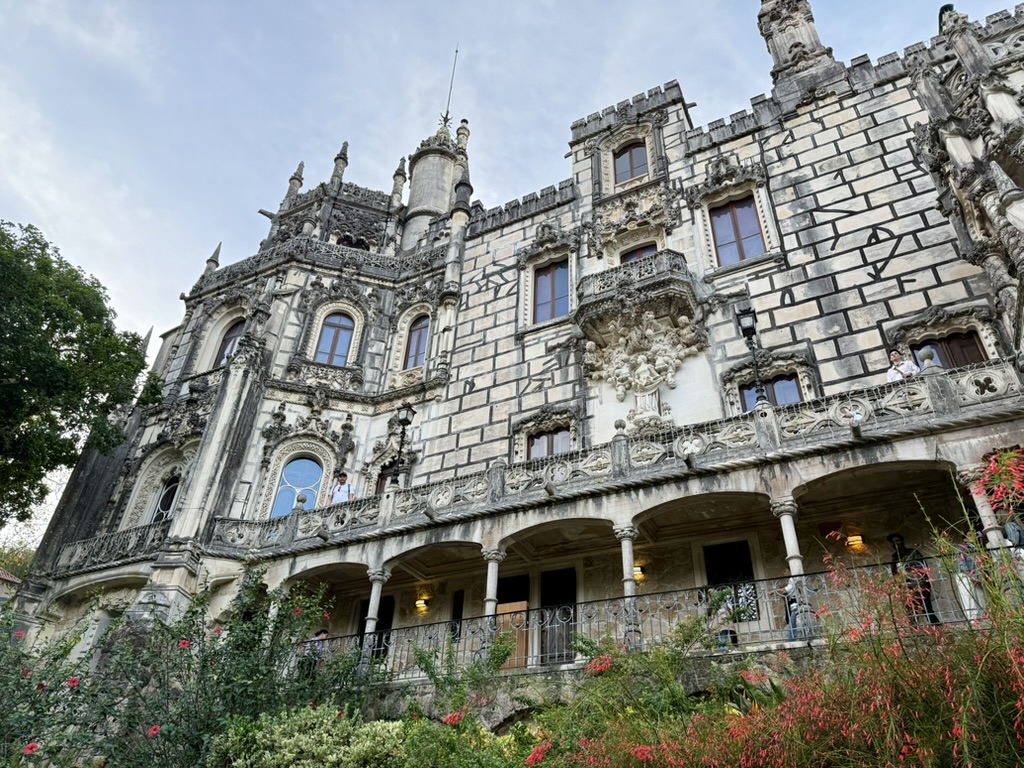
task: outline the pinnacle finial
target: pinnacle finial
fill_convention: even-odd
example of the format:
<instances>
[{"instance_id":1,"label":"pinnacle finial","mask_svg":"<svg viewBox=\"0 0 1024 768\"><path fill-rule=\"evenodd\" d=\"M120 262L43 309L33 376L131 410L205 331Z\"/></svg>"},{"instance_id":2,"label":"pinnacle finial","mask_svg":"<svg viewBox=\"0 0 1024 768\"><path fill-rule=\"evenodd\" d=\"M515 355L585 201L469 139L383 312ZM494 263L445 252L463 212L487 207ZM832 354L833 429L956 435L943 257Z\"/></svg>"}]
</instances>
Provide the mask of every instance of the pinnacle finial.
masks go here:
<instances>
[{"instance_id":1,"label":"pinnacle finial","mask_svg":"<svg viewBox=\"0 0 1024 768\"><path fill-rule=\"evenodd\" d=\"M300 161L296 169L291 178L291 180L297 180L300 184L303 180L304 166L304 161Z\"/></svg>"},{"instance_id":2,"label":"pinnacle finial","mask_svg":"<svg viewBox=\"0 0 1024 768\"><path fill-rule=\"evenodd\" d=\"M211 256L207 259L206 264L205 275L216 271L219 267L219 259L222 245L221 241L217 246Z\"/></svg>"}]
</instances>

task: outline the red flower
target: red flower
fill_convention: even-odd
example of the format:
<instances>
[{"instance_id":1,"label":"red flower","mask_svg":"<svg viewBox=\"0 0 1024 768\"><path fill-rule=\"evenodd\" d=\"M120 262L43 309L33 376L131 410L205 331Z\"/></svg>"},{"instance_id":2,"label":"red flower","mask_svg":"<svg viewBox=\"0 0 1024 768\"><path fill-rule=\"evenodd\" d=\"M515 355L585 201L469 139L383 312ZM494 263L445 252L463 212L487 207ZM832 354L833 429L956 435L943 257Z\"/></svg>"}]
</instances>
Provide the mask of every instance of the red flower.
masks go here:
<instances>
[{"instance_id":1,"label":"red flower","mask_svg":"<svg viewBox=\"0 0 1024 768\"><path fill-rule=\"evenodd\" d=\"M596 676L603 674L611 669L613 662L612 657L608 655L604 655L594 659L586 665L586 671Z\"/></svg>"},{"instance_id":2,"label":"red flower","mask_svg":"<svg viewBox=\"0 0 1024 768\"><path fill-rule=\"evenodd\" d=\"M463 720L465 716L465 712L460 710L443 717L441 722L447 725L454 726Z\"/></svg>"},{"instance_id":3,"label":"red flower","mask_svg":"<svg viewBox=\"0 0 1024 768\"><path fill-rule=\"evenodd\" d=\"M29 743L24 749L23 753L30 756L32 755L41 748L40 744L36 742Z\"/></svg>"},{"instance_id":4,"label":"red flower","mask_svg":"<svg viewBox=\"0 0 1024 768\"><path fill-rule=\"evenodd\" d=\"M183 649L187 649L191 647L191 643L188 639L184 639L179 642L179 648Z\"/></svg>"},{"instance_id":5,"label":"red flower","mask_svg":"<svg viewBox=\"0 0 1024 768\"><path fill-rule=\"evenodd\" d=\"M220 635L221 635L223 631L223 627L218 627L214 629L214 634L219 636Z\"/></svg>"},{"instance_id":6,"label":"red flower","mask_svg":"<svg viewBox=\"0 0 1024 768\"><path fill-rule=\"evenodd\" d=\"M551 741L544 741L534 747L526 762L527 766L534 766L540 764L544 759L551 746Z\"/></svg>"},{"instance_id":7,"label":"red flower","mask_svg":"<svg viewBox=\"0 0 1024 768\"><path fill-rule=\"evenodd\" d=\"M76 676L69 679L67 682L69 688L73 689L78 687L80 682L80 678Z\"/></svg>"},{"instance_id":8,"label":"red flower","mask_svg":"<svg viewBox=\"0 0 1024 768\"><path fill-rule=\"evenodd\" d=\"M641 762L653 762L655 759L655 753L654 749L648 746L639 746L631 749L631 752L636 759Z\"/></svg>"},{"instance_id":9,"label":"red flower","mask_svg":"<svg viewBox=\"0 0 1024 768\"><path fill-rule=\"evenodd\" d=\"M19 640L25 637L26 632L18 630L14 634L14 638Z\"/></svg>"},{"instance_id":10,"label":"red flower","mask_svg":"<svg viewBox=\"0 0 1024 768\"><path fill-rule=\"evenodd\" d=\"M330 621L331 620L331 616L329 612L324 612L323 616L326 621Z\"/></svg>"},{"instance_id":11,"label":"red flower","mask_svg":"<svg viewBox=\"0 0 1024 768\"><path fill-rule=\"evenodd\" d=\"M152 738L156 736L160 733L161 726L155 725L148 729L148 738Z\"/></svg>"},{"instance_id":12,"label":"red flower","mask_svg":"<svg viewBox=\"0 0 1024 768\"><path fill-rule=\"evenodd\" d=\"M294 611L294 615L299 617L302 613L302 609L300 608L295 608Z\"/></svg>"},{"instance_id":13,"label":"red flower","mask_svg":"<svg viewBox=\"0 0 1024 768\"><path fill-rule=\"evenodd\" d=\"M343 719L345 716L345 712L343 711L339 711L337 717L337 719Z\"/></svg>"},{"instance_id":14,"label":"red flower","mask_svg":"<svg viewBox=\"0 0 1024 768\"><path fill-rule=\"evenodd\" d=\"M37 690L41 691L45 689L46 688L46 684L42 682L40 682L37 686Z\"/></svg>"},{"instance_id":15,"label":"red flower","mask_svg":"<svg viewBox=\"0 0 1024 768\"><path fill-rule=\"evenodd\" d=\"M29 677L32 671L30 668L22 668L21 673L21 677L25 678Z\"/></svg>"}]
</instances>

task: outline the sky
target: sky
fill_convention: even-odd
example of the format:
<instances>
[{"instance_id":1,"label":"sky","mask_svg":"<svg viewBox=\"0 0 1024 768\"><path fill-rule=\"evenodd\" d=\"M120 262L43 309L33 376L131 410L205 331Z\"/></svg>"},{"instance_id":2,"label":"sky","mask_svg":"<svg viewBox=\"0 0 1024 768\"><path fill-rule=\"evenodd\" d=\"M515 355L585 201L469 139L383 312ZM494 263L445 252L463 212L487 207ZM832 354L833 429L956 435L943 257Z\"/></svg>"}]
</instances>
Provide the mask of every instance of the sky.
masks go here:
<instances>
[{"instance_id":1,"label":"sky","mask_svg":"<svg viewBox=\"0 0 1024 768\"><path fill-rule=\"evenodd\" d=\"M770 90L770 58L757 30L757 0L639 0L635 3L557 0L415 2L328 0L0 0L0 219L37 225L66 258L106 285L121 328L157 336L178 324L184 309L178 294L189 291L216 245L222 241L221 265L252 256L269 228L258 209L276 210L298 161L305 160L306 189L327 178L343 140L350 143L346 181L389 192L397 161L435 131L447 98L454 49L460 47L450 110L455 120L468 119L472 133L469 148L475 197L490 208L569 177L567 150L571 122L673 79L679 80L698 126L748 107L750 98ZM842 62L865 53L874 59L936 35L938 2L919 0L813 0L820 36ZM1001 0L960 0L956 9L977 20L1009 6Z\"/></svg>"}]
</instances>

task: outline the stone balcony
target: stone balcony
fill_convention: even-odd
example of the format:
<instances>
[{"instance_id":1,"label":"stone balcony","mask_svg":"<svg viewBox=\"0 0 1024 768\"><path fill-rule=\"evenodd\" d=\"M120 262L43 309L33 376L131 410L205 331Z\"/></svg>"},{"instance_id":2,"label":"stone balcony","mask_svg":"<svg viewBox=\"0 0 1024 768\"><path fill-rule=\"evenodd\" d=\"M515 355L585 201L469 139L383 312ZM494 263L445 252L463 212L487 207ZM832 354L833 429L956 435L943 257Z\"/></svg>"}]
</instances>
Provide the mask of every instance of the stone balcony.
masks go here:
<instances>
[{"instance_id":1,"label":"stone balcony","mask_svg":"<svg viewBox=\"0 0 1024 768\"><path fill-rule=\"evenodd\" d=\"M764 406L739 416L655 433L627 436L622 430L608 443L580 451L512 465L496 462L486 469L447 480L398 490L379 496L261 521L216 517L210 539L201 544L208 553L231 558L266 559L549 505L660 483L669 478L693 475L714 475L740 468L835 451L1006 419L1016 413L1024 416L1024 390L1020 374L1010 361L994 360L974 366L922 375L906 382L847 392L783 407ZM167 531L165 522L68 544L61 552L53 575L61 576L156 557Z\"/></svg>"},{"instance_id":2,"label":"stone balcony","mask_svg":"<svg viewBox=\"0 0 1024 768\"><path fill-rule=\"evenodd\" d=\"M586 276L579 281L577 288L577 305L574 315L575 322L591 340L601 345L612 340L604 338L604 327L609 319L634 316L640 311L652 311L655 317L673 320L681 316L693 317L698 298L695 280L687 267L684 255L670 250L663 250L651 256Z\"/></svg>"}]
</instances>

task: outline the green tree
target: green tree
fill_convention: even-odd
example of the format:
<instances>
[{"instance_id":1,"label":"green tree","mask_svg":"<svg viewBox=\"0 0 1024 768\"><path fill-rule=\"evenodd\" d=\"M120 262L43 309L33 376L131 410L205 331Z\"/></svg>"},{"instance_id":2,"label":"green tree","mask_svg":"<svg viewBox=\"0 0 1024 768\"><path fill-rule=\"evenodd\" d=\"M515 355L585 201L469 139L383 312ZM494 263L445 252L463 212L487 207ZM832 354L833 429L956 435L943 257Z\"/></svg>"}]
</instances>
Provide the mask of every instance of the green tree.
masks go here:
<instances>
[{"instance_id":1,"label":"green tree","mask_svg":"<svg viewBox=\"0 0 1024 768\"><path fill-rule=\"evenodd\" d=\"M95 279L63 260L36 228L0 222L0 386L0 528L10 519L25 520L46 495L45 474L57 468L74 465L84 444L107 452L124 437L112 415L133 400L137 379L146 361L139 335L117 331L104 287Z\"/></svg>"}]
</instances>

